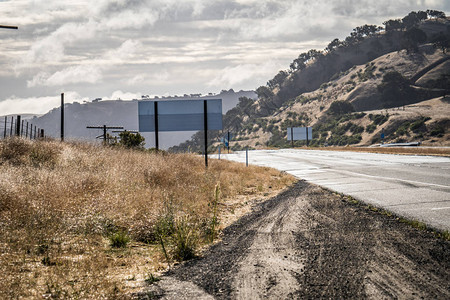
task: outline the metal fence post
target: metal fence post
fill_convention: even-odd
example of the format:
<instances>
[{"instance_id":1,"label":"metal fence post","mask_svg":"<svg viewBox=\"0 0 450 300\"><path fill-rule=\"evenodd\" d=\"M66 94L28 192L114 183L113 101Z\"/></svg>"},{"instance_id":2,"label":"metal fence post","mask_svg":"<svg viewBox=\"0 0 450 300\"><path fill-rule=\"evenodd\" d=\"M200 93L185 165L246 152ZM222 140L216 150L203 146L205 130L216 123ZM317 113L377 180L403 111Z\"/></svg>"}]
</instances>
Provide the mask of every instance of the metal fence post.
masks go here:
<instances>
[{"instance_id":1,"label":"metal fence post","mask_svg":"<svg viewBox=\"0 0 450 300\"><path fill-rule=\"evenodd\" d=\"M16 130L15 134L16 136L20 136L20 131L21 117L19 114L16 119Z\"/></svg>"},{"instance_id":2,"label":"metal fence post","mask_svg":"<svg viewBox=\"0 0 450 300\"><path fill-rule=\"evenodd\" d=\"M248 168L248 145L246 148L246 165Z\"/></svg>"},{"instance_id":3,"label":"metal fence post","mask_svg":"<svg viewBox=\"0 0 450 300\"><path fill-rule=\"evenodd\" d=\"M208 112L207 105L207 100L203 100L203 108L204 126L204 140L205 146L204 144L205 150L204 148L205 156L205 166L207 169L208 165L208 149L207 151L208 145L208 123L207 110Z\"/></svg>"},{"instance_id":4,"label":"metal fence post","mask_svg":"<svg viewBox=\"0 0 450 300\"><path fill-rule=\"evenodd\" d=\"M294 147L294 138L293 131L293 127L291 127L291 146Z\"/></svg>"},{"instance_id":5,"label":"metal fence post","mask_svg":"<svg viewBox=\"0 0 450 300\"><path fill-rule=\"evenodd\" d=\"M309 143L308 132L308 126L306 126L306 146L307 148Z\"/></svg>"}]
</instances>

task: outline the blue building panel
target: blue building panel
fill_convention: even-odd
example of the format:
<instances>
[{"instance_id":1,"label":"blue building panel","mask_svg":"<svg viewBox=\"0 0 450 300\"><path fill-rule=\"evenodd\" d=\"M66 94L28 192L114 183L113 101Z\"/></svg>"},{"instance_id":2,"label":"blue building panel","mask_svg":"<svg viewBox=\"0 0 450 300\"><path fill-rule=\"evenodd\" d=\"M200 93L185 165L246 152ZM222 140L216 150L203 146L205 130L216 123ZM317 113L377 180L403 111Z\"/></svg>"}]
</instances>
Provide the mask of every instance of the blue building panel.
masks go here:
<instances>
[{"instance_id":1,"label":"blue building panel","mask_svg":"<svg viewBox=\"0 0 450 300\"><path fill-rule=\"evenodd\" d=\"M200 99L198 100L177 100L157 101L158 118L158 131L192 131L204 129L204 117L203 113L205 100ZM138 106L139 128L139 132L151 132L155 131L155 101L139 101ZM207 99L207 106L208 130L222 130L222 99Z\"/></svg>"}]
</instances>

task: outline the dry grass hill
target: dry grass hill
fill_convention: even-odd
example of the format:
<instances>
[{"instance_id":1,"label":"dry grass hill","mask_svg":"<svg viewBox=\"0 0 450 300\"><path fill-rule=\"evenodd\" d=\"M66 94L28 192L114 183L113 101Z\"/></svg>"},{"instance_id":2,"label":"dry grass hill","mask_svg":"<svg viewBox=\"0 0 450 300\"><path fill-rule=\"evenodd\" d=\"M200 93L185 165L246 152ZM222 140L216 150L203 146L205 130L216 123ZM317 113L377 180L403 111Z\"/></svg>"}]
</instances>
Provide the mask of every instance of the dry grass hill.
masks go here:
<instances>
[{"instance_id":1,"label":"dry grass hill","mask_svg":"<svg viewBox=\"0 0 450 300\"><path fill-rule=\"evenodd\" d=\"M258 100L241 98L237 106L224 116L224 131L215 133L216 141L228 130L233 133L232 149L275 147L288 147L286 127L313 126L313 135L309 146L337 145L368 146L381 143L419 142L423 145L434 146L450 146L450 104L450 57L447 52L450 45L450 19L440 12L429 11L425 12L412 12L403 18L384 22L384 27L365 25L358 27L343 41L335 39L323 51L313 50L301 54L293 61L288 70L282 70L264 86L257 88ZM184 151L187 147L201 151L202 134L198 133L192 140L171 149ZM209 147L212 152L220 143L216 142ZM305 141L296 141L295 146L305 145ZM386 137L381 141L381 132Z\"/></svg>"}]
</instances>

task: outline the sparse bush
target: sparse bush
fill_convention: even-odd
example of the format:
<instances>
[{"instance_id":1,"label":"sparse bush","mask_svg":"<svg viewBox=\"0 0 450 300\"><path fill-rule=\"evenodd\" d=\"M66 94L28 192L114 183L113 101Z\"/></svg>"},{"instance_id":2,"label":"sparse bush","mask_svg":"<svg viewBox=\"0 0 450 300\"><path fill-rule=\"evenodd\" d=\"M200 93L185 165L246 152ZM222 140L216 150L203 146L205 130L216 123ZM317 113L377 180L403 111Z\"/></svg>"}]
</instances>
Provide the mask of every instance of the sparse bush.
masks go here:
<instances>
[{"instance_id":1,"label":"sparse bush","mask_svg":"<svg viewBox=\"0 0 450 300\"><path fill-rule=\"evenodd\" d=\"M417 132L421 129L426 129L425 122L431 119L430 117L423 117L411 123L410 128L413 132Z\"/></svg>"},{"instance_id":2,"label":"sparse bush","mask_svg":"<svg viewBox=\"0 0 450 300\"><path fill-rule=\"evenodd\" d=\"M415 94L413 89L410 87L409 82L403 75L396 71L392 71L384 74L382 82L377 88L381 94L381 101L383 102L384 108L395 107L401 106L409 103L416 98L416 94Z\"/></svg>"},{"instance_id":3,"label":"sparse bush","mask_svg":"<svg viewBox=\"0 0 450 300\"><path fill-rule=\"evenodd\" d=\"M127 232L120 230L116 232L109 236L110 244L111 247L116 248L125 248L130 241L130 238Z\"/></svg>"},{"instance_id":4,"label":"sparse bush","mask_svg":"<svg viewBox=\"0 0 450 300\"><path fill-rule=\"evenodd\" d=\"M349 129L353 134L361 133L364 132L364 127L354 124L352 124Z\"/></svg>"},{"instance_id":5,"label":"sparse bush","mask_svg":"<svg viewBox=\"0 0 450 300\"><path fill-rule=\"evenodd\" d=\"M439 126L435 126L430 132L430 135L433 136L443 136L444 132L445 134L445 129L441 126L437 125Z\"/></svg>"},{"instance_id":6,"label":"sparse bush","mask_svg":"<svg viewBox=\"0 0 450 300\"><path fill-rule=\"evenodd\" d=\"M348 102L344 101L336 101L332 102L328 111L329 114L336 115L341 115L349 113L354 112L354 108L352 104Z\"/></svg>"},{"instance_id":7,"label":"sparse bush","mask_svg":"<svg viewBox=\"0 0 450 300\"><path fill-rule=\"evenodd\" d=\"M323 83L322 85L321 83L320 89L324 90L328 87L328 83Z\"/></svg>"},{"instance_id":8,"label":"sparse bush","mask_svg":"<svg viewBox=\"0 0 450 300\"><path fill-rule=\"evenodd\" d=\"M171 238L173 243L173 257L177 260L188 260L194 258L196 255L196 250L199 245L199 239L196 228L195 223L197 223L188 216L184 216L179 218L175 221L174 232Z\"/></svg>"},{"instance_id":9,"label":"sparse bush","mask_svg":"<svg viewBox=\"0 0 450 300\"><path fill-rule=\"evenodd\" d=\"M396 133L397 137L398 136L406 135L409 136L409 129L411 122L409 121L404 121L397 129L395 133Z\"/></svg>"},{"instance_id":10,"label":"sparse bush","mask_svg":"<svg viewBox=\"0 0 450 300\"><path fill-rule=\"evenodd\" d=\"M389 116L387 113L386 115L380 114L372 115L374 114L369 114L369 119L373 121L373 123L377 125L381 125L386 122L389 118Z\"/></svg>"},{"instance_id":11,"label":"sparse bush","mask_svg":"<svg viewBox=\"0 0 450 300\"><path fill-rule=\"evenodd\" d=\"M126 147L126 148L143 149L143 148L145 144L145 139L139 132L135 133L127 131L124 131L119 133L119 139L120 137L119 145Z\"/></svg>"},{"instance_id":12,"label":"sparse bush","mask_svg":"<svg viewBox=\"0 0 450 300\"><path fill-rule=\"evenodd\" d=\"M367 125L365 129L366 132L371 133L372 133L376 130L377 126L375 123L370 123L372 124Z\"/></svg>"},{"instance_id":13,"label":"sparse bush","mask_svg":"<svg viewBox=\"0 0 450 300\"><path fill-rule=\"evenodd\" d=\"M145 280L146 283L150 285L161 280L159 277L153 275L153 273L149 272L144 280Z\"/></svg>"}]
</instances>

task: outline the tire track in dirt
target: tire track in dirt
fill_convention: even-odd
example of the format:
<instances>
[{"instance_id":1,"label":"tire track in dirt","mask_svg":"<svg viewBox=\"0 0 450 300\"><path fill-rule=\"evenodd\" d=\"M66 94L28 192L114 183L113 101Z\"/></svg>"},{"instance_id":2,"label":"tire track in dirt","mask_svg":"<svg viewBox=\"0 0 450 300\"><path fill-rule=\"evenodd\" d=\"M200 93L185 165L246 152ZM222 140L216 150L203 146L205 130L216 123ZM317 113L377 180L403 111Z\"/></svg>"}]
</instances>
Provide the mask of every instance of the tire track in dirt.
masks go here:
<instances>
[{"instance_id":1,"label":"tire track in dirt","mask_svg":"<svg viewBox=\"0 0 450 300\"><path fill-rule=\"evenodd\" d=\"M257 206L252 213L225 229L222 241L212 246L201 258L183 263L166 274L161 281L148 289L154 299L208 299L212 296L217 299L293 299L341 298L384 299L389 298L412 299L450 299L450 242L438 239L432 233L417 230L388 216L351 203L345 197L301 181L276 197Z\"/></svg>"},{"instance_id":2,"label":"tire track in dirt","mask_svg":"<svg viewBox=\"0 0 450 300\"><path fill-rule=\"evenodd\" d=\"M289 298L295 290L297 283L296 277L302 272L304 265L304 258L302 254L302 250L296 247L296 242L295 233L298 229L302 219L300 212L305 209L298 207L307 205L307 201L301 201L296 197L291 196L286 200L284 204L276 207L254 224L255 235L253 242L244 258L240 261L239 266L232 285L234 292L233 298L240 299L263 298L273 298L278 297L282 299Z\"/></svg>"}]
</instances>

